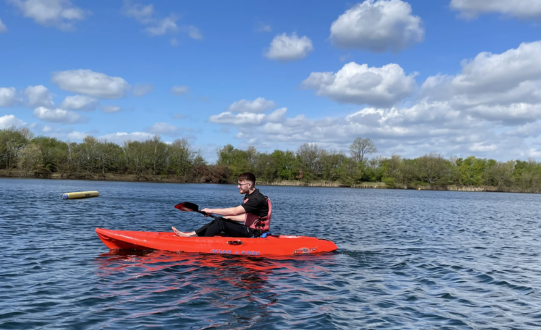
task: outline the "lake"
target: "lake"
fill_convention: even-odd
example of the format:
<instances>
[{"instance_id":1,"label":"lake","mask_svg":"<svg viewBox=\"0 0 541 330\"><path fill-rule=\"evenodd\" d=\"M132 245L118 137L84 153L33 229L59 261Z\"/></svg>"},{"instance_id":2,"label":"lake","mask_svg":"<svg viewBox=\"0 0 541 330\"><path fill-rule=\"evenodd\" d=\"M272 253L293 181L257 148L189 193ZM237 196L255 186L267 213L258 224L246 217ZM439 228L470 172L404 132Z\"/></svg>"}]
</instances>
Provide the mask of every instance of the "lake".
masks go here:
<instances>
[{"instance_id":1,"label":"lake","mask_svg":"<svg viewBox=\"0 0 541 330\"><path fill-rule=\"evenodd\" d=\"M272 233L312 236L334 240L339 248L335 253L272 259L256 257L159 252L109 251L94 232L96 227L124 230L169 231L172 225L181 230L193 230L210 220L196 213L180 212L172 207L179 202L190 201L202 207L229 207L241 204L242 197L234 185L177 184L21 179L0 179L0 231L3 237L0 244L4 256L0 260L0 329L145 329L149 327L184 329L529 329L541 327L541 195L524 194L263 186L258 188L273 201ZM100 197L78 200L61 200L62 193L98 189Z\"/></svg>"}]
</instances>

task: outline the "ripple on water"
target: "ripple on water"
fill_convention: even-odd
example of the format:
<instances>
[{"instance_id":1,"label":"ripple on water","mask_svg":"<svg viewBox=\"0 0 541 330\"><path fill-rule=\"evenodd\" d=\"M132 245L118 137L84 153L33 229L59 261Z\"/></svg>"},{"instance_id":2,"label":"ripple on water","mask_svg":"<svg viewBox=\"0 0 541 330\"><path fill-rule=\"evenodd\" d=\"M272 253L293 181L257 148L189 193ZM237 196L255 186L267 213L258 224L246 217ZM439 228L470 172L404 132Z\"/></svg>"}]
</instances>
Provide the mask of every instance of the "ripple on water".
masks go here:
<instances>
[{"instance_id":1,"label":"ripple on water","mask_svg":"<svg viewBox=\"0 0 541 330\"><path fill-rule=\"evenodd\" d=\"M171 225L190 230L202 225L208 219L189 213L180 213L172 207L181 200L189 200L203 207L222 207L240 204L240 197L232 185L186 185L109 182L0 179L0 198L3 202L0 229L4 235L0 241L3 257L0 261L0 329L56 328L61 329L116 329L157 327L161 328L212 329L309 329L531 329L541 327L541 265L539 259L541 228L538 210L541 195L314 188L292 187L259 187L273 199L273 232L330 238L340 249L332 254L272 259L249 257L160 252L108 251L95 234L94 227L133 230L168 231ZM100 198L65 201L60 199L61 192L99 190Z\"/></svg>"}]
</instances>

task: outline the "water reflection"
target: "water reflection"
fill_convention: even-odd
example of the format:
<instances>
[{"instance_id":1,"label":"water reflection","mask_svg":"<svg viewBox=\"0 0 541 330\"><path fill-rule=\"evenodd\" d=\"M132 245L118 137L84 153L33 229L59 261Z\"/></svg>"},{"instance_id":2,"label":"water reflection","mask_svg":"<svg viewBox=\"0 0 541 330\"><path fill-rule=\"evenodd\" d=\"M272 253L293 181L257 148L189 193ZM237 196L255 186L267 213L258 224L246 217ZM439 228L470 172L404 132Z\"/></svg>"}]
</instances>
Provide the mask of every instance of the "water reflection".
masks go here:
<instances>
[{"instance_id":1,"label":"water reflection","mask_svg":"<svg viewBox=\"0 0 541 330\"><path fill-rule=\"evenodd\" d=\"M157 302L150 313L158 313L193 314L208 317L209 311L214 310L217 315L202 326L224 326L231 324L248 328L258 324L262 325L272 317L272 306L278 303L278 295L297 288L284 286L283 279L292 277L311 278L315 273L326 272L321 266L322 261L333 261L333 255L321 256L303 256L269 259L258 257L205 254L175 253L164 251L123 251L119 250L101 254L95 258L98 276L101 280L100 289L110 293L117 293L118 306L133 302L150 300ZM161 299L170 303L160 303Z\"/></svg>"}]
</instances>

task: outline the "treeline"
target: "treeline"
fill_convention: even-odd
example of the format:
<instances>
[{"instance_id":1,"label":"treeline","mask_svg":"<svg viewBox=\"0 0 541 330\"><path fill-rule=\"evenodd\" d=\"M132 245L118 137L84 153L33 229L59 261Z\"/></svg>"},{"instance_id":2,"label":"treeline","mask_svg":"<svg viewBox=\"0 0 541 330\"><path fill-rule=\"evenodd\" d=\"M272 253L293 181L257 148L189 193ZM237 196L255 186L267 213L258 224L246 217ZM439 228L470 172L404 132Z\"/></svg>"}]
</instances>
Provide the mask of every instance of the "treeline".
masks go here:
<instances>
[{"instance_id":1,"label":"treeline","mask_svg":"<svg viewBox=\"0 0 541 330\"><path fill-rule=\"evenodd\" d=\"M136 180L160 180L182 182L235 183L238 174L247 171L254 172L260 181L270 183L284 181L305 183L327 181L346 186L354 186L366 182L383 182L389 188L403 188L425 186L435 188L453 185L474 187L489 186L501 191L541 192L541 164L532 159L525 161L520 160L503 162L471 156L466 158L445 158L438 154L431 153L414 159L408 159L395 155L391 157L375 157L368 159L367 155L377 152L377 148L370 139L356 138L350 146L348 156L341 151L321 149L315 144L303 144L295 151L276 150L271 153L258 152L253 146L243 150L227 145L217 150L218 159L216 164L210 164L183 138L170 143L164 143L158 135L143 142L128 141L121 145L87 136L82 143L60 141L55 138L40 136L34 137L31 130L10 128L0 130L0 169L9 174L16 171L24 176L39 177L59 176L63 178L112 179L116 176L131 175Z\"/></svg>"}]
</instances>

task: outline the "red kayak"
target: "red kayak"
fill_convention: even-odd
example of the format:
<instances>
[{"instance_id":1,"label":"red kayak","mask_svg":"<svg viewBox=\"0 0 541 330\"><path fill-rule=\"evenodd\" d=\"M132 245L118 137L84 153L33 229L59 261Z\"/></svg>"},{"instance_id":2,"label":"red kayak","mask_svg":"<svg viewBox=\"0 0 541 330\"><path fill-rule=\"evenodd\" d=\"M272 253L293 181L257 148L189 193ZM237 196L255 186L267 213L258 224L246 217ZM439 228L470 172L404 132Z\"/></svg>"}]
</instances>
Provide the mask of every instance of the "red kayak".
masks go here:
<instances>
[{"instance_id":1,"label":"red kayak","mask_svg":"<svg viewBox=\"0 0 541 330\"><path fill-rule=\"evenodd\" d=\"M162 250L176 252L189 252L221 254L261 256L307 254L337 251L337 246L331 241L312 237L298 236L270 235L264 238L248 238L216 236L212 237L180 237L171 232L158 232L124 231L96 228L96 232L104 244L111 249Z\"/></svg>"}]
</instances>

